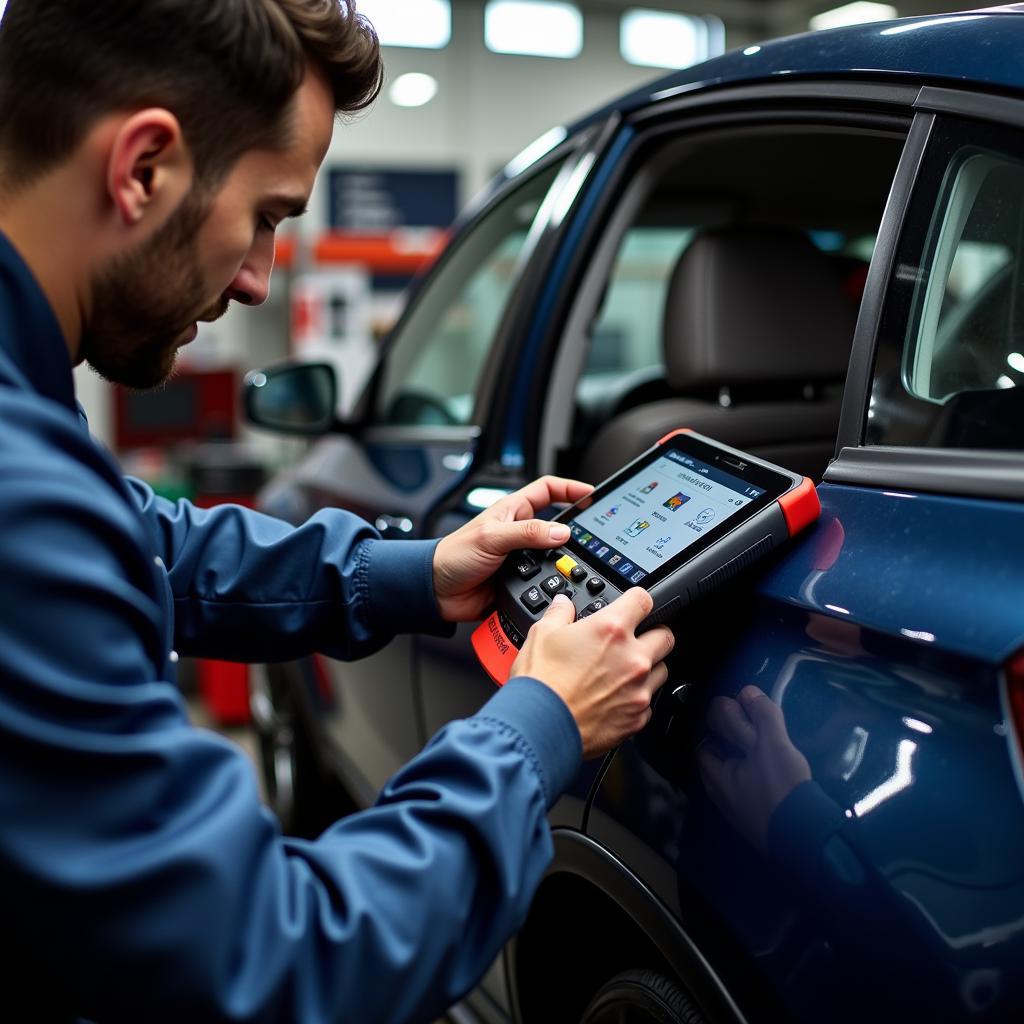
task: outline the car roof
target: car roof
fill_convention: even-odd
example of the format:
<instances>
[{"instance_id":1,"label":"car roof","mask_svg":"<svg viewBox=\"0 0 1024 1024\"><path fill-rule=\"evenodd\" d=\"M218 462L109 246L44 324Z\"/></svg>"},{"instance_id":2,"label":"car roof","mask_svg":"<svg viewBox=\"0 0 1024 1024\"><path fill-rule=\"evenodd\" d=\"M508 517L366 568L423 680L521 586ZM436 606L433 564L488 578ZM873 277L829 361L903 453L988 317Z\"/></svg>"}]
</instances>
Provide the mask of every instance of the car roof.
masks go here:
<instances>
[{"instance_id":1,"label":"car roof","mask_svg":"<svg viewBox=\"0 0 1024 1024\"><path fill-rule=\"evenodd\" d=\"M673 97L734 85L768 81L810 79L885 81L906 84L953 84L1012 93L1024 93L1024 2L950 14L932 15L865 24L786 37L734 50L705 62L664 76L599 108L569 126L557 127L540 138L509 164L466 212L478 210L502 185L515 178L567 138L616 112L624 115Z\"/></svg>"},{"instance_id":2,"label":"car roof","mask_svg":"<svg viewBox=\"0 0 1024 1024\"><path fill-rule=\"evenodd\" d=\"M618 99L578 122L577 129L614 111L627 113L661 99L723 85L784 78L854 77L858 79L885 78L895 81L947 81L1024 93L1024 2L956 14L934 15L832 29L782 38L737 50L671 74Z\"/></svg>"}]
</instances>

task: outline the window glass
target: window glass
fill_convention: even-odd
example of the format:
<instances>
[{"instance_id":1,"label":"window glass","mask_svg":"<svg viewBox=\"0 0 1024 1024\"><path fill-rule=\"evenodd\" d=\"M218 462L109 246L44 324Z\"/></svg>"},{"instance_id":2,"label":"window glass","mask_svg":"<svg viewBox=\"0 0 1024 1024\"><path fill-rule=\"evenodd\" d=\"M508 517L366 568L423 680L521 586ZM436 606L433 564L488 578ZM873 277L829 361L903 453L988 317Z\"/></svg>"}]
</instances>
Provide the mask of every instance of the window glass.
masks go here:
<instances>
[{"instance_id":1,"label":"window glass","mask_svg":"<svg viewBox=\"0 0 1024 1024\"><path fill-rule=\"evenodd\" d=\"M577 401L580 408L602 417L637 388L651 389L664 381L664 348L663 327L664 311L672 275L682 255L702 228L694 226L659 227L636 225L625 234L598 315L590 331L587 358L578 384ZM874 245L875 235L849 235L836 231L808 231L813 243L832 255L844 287L857 303ZM651 390L647 400L662 396Z\"/></svg>"},{"instance_id":2,"label":"window glass","mask_svg":"<svg viewBox=\"0 0 1024 1024\"><path fill-rule=\"evenodd\" d=\"M579 384L579 400L585 406L612 390L620 391L632 381L642 381L663 374L662 317L670 277L679 258L692 239L695 229L688 227L651 227L635 226L624 236L599 314L591 329L586 363Z\"/></svg>"},{"instance_id":3,"label":"window glass","mask_svg":"<svg viewBox=\"0 0 1024 1024\"><path fill-rule=\"evenodd\" d=\"M870 444L983 448L1024 447L1021 414L1024 410L1024 372L1024 291L1022 287L1024 224L1024 153L1016 139L984 124L949 122L938 127L907 222L882 322L866 435Z\"/></svg>"},{"instance_id":4,"label":"window glass","mask_svg":"<svg viewBox=\"0 0 1024 1024\"><path fill-rule=\"evenodd\" d=\"M560 164L543 171L505 197L467 235L428 284L389 348L378 396L375 423L389 425L464 425L470 423L478 379L512 292L522 273L527 238L560 168Z\"/></svg>"}]
</instances>

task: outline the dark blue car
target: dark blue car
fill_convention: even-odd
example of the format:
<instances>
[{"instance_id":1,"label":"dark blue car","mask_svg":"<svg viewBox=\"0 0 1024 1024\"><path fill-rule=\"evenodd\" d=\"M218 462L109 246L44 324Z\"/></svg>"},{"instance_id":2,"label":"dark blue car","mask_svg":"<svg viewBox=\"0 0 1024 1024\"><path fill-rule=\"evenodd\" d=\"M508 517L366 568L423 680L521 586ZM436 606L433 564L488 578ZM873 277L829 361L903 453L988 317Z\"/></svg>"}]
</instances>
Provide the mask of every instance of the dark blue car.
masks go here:
<instances>
[{"instance_id":1,"label":"dark blue car","mask_svg":"<svg viewBox=\"0 0 1024 1024\"><path fill-rule=\"evenodd\" d=\"M353 508L393 537L442 535L526 480L548 471L598 481L675 427L688 426L818 479L823 515L816 529L675 623L679 642L650 727L600 764L590 764L552 815L557 856L520 935L462 1011L468 1020L538 1022L1024 1021L1024 813L1020 743L1024 720L1024 4L994 10L837 30L750 47L674 75L544 139L514 163L463 221L387 343L376 373L350 422L330 424L331 379L314 368L262 374L254 414L294 430L331 429L263 495L266 509L296 520L329 503ZM358 665L314 661L268 668L255 696L271 790L289 827L309 831L338 813L346 797L359 806L446 721L475 711L492 689L470 652L467 628L452 641L404 637Z\"/></svg>"}]
</instances>

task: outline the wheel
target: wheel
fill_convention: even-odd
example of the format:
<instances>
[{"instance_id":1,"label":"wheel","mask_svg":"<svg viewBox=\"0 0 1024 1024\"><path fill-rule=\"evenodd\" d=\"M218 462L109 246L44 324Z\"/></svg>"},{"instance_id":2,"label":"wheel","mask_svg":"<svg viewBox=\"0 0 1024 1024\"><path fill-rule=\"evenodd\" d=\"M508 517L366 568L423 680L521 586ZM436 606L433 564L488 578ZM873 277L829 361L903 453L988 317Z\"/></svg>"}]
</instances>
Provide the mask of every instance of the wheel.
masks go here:
<instances>
[{"instance_id":1,"label":"wheel","mask_svg":"<svg viewBox=\"0 0 1024 1024\"><path fill-rule=\"evenodd\" d=\"M686 993L671 979L650 969L631 969L614 977L598 990L581 1018L580 1024L706 1024L706 1018Z\"/></svg>"}]
</instances>

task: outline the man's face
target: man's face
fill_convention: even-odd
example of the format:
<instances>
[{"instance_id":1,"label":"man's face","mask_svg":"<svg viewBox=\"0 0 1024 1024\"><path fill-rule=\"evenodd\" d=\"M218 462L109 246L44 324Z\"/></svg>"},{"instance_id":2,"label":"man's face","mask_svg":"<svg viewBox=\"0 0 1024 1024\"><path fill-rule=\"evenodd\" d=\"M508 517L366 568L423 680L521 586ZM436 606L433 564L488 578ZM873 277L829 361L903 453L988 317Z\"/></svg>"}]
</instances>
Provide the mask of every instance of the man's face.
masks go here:
<instances>
[{"instance_id":1,"label":"man's face","mask_svg":"<svg viewBox=\"0 0 1024 1024\"><path fill-rule=\"evenodd\" d=\"M324 77L311 69L295 97L289 145L281 151L251 150L240 158L219 191L208 197L195 188L154 236L135 250L118 255L94 275L92 313L83 327L80 354L106 379L138 390L154 387L171 376L178 350L197 336L197 321L212 321L223 316L232 300L255 306L266 300L274 257L274 234L280 222L303 211L331 139L334 115L333 98Z\"/></svg>"}]
</instances>

